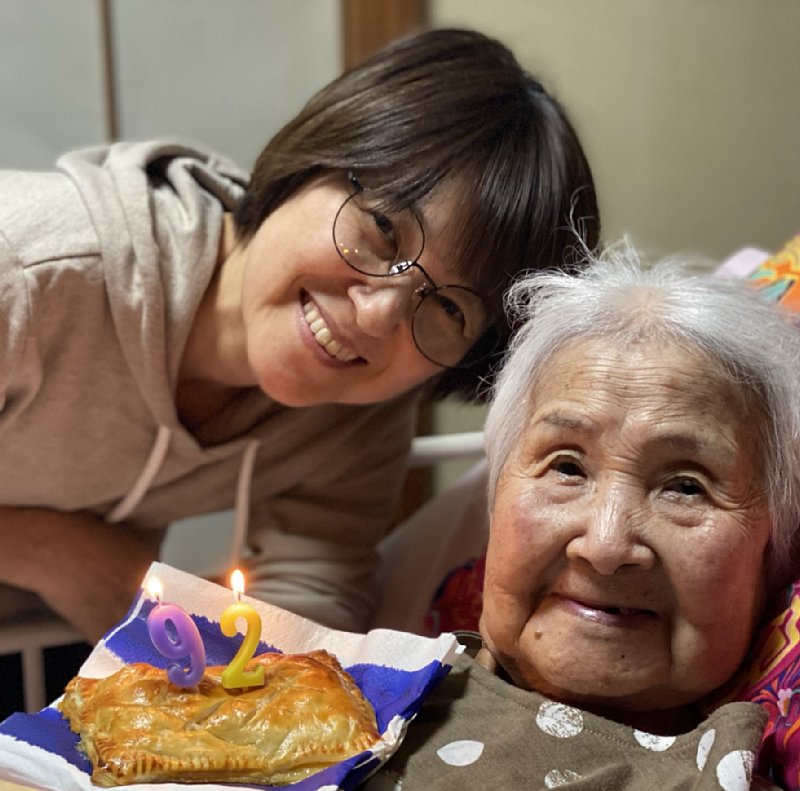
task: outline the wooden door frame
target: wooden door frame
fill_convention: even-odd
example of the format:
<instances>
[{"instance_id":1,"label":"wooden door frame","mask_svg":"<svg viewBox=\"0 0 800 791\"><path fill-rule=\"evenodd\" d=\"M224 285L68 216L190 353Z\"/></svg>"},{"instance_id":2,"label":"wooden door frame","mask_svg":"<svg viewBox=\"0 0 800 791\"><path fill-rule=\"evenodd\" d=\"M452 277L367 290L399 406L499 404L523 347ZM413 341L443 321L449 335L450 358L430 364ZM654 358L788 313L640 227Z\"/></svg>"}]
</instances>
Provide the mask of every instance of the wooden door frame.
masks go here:
<instances>
[{"instance_id":1,"label":"wooden door frame","mask_svg":"<svg viewBox=\"0 0 800 791\"><path fill-rule=\"evenodd\" d=\"M426 20L425 7L425 0L341 0L342 38L343 68L347 69L355 65L394 39L424 25Z\"/></svg>"}]
</instances>

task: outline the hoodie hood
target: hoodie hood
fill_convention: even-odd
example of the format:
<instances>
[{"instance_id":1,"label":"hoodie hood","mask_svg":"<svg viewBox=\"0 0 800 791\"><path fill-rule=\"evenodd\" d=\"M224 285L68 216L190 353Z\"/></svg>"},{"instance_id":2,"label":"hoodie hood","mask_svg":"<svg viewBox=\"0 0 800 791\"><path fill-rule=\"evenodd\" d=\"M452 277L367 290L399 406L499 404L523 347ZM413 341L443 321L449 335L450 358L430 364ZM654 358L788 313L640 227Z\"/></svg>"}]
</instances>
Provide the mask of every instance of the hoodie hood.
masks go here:
<instances>
[{"instance_id":1,"label":"hoodie hood","mask_svg":"<svg viewBox=\"0 0 800 791\"><path fill-rule=\"evenodd\" d=\"M58 166L74 180L92 219L103 252L104 272L113 322L127 365L135 374L140 393L159 425L172 426L175 420L174 395L180 361L195 314L216 267L224 212L232 210L243 191L248 177L234 165L216 155L181 144L152 142L148 143L123 143L70 153L59 160Z\"/></svg>"}]
</instances>

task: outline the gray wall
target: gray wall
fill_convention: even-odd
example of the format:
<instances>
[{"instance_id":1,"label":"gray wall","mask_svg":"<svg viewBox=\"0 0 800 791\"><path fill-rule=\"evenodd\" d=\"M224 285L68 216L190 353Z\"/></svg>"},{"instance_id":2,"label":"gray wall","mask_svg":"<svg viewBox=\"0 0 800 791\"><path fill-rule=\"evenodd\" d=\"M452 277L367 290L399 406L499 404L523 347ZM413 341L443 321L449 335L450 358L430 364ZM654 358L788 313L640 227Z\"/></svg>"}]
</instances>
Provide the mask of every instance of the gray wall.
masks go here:
<instances>
[{"instance_id":1,"label":"gray wall","mask_svg":"<svg viewBox=\"0 0 800 791\"><path fill-rule=\"evenodd\" d=\"M301 107L307 98L340 71L339 0L109 0L110 27L105 41L101 0L0 0L0 50L4 54L0 80L0 167L48 168L64 150L105 141L109 138L109 116L117 117L117 138L133 140L175 135L206 144L248 168L268 138ZM111 55L110 61L103 56L106 42Z\"/></svg>"},{"instance_id":2,"label":"gray wall","mask_svg":"<svg viewBox=\"0 0 800 791\"><path fill-rule=\"evenodd\" d=\"M105 140L101 28L95 0L0 0L0 50L3 54L0 74L0 167L45 168L65 149Z\"/></svg>"}]
</instances>

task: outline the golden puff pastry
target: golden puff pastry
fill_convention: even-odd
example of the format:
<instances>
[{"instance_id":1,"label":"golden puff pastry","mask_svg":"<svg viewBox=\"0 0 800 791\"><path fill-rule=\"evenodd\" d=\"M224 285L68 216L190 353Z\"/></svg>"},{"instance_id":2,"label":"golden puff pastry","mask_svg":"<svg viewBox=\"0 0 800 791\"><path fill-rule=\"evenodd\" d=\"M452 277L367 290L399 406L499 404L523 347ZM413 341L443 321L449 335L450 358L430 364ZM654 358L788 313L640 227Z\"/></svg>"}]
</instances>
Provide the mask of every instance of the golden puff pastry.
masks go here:
<instances>
[{"instance_id":1,"label":"golden puff pastry","mask_svg":"<svg viewBox=\"0 0 800 791\"><path fill-rule=\"evenodd\" d=\"M224 666L208 667L197 687L181 689L169 683L165 671L143 663L130 664L105 679L72 678L59 707L73 730L81 735L81 746L93 764L92 782L101 786L164 781L180 782L209 781L283 784L297 781L370 747L380 738L373 709L353 680L332 654L322 650L300 655L262 654L252 659L247 668L265 667L265 686L243 690L225 690L219 682Z\"/></svg>"}]
</instances>

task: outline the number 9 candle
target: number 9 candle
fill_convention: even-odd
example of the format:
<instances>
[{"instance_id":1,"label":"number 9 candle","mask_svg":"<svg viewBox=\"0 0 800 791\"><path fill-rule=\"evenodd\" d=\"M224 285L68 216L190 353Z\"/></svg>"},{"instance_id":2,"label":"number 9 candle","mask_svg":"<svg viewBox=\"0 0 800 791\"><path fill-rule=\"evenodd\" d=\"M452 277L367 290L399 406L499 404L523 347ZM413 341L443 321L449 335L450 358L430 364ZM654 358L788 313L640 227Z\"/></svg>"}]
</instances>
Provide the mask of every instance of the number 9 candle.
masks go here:
<instances>
[{"instance_id":1,"label":"number 9 candle","mask_svg":"<svg viewBox=\"0 0 800 791\"><path fill-rule=\"evenodd\" d=\"M241 571L237 569L231 573L231 584L237 600L224 611L220 620L220 626L224 636L233 637L237 632L236 624L240 618L245 620L247 627L244 639L237 653L221 675L221 686L226 689L262 686L265 682L265 669L261 665L250 671L243 670L246 664L254 654L261 636L261 618L253 608L240 600L244 589L244 579Z\"/></svg>"},{"instance_id":2,"label":"number 9 candle","mask_svg":"<svg viewBox=\"0 0 800 791\"><path fill-rule=\"evenodd\" d=\"M176 662L170 664L167 671L167 677L172 684L179 687L195 686L202 678L205 670L205 649L197 626L188 614L176 604L162 604L162 594L163 590L160 580L152 576L147 583L148 594L158 602L147 618L147 627L150 638L157 651L167 658L177 660L188 658L190 668L186 669ZM171 623L174 636L169 632L167 622Z\"/></svg>"}]
</instances>

